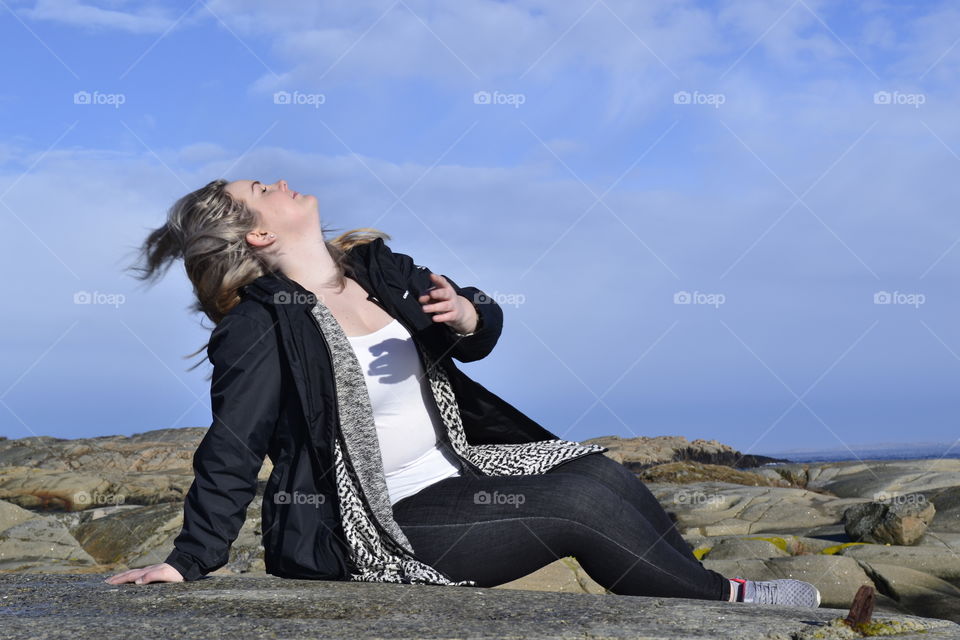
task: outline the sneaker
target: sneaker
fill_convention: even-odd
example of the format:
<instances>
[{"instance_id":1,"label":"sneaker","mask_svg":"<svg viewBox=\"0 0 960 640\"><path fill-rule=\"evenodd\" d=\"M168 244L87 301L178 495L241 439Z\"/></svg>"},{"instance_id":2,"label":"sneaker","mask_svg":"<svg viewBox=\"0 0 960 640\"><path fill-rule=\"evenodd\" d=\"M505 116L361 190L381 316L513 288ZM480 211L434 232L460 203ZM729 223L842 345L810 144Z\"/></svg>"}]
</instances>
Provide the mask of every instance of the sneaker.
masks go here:
<instances>
[{"instance_id":1,"label":"sneaker","mask_svg":"<svg viewBox=\"0 0 960 640\"><path fill-rule=\"evenodd\" d=\"M783 579L768 581L754 581L735 578L734 581L741 583L739 602L759 604L767 604L787 606L816 608L820 605L821 597L817 588L809 583L792 579Z\"/></svg>"}]
</instances>

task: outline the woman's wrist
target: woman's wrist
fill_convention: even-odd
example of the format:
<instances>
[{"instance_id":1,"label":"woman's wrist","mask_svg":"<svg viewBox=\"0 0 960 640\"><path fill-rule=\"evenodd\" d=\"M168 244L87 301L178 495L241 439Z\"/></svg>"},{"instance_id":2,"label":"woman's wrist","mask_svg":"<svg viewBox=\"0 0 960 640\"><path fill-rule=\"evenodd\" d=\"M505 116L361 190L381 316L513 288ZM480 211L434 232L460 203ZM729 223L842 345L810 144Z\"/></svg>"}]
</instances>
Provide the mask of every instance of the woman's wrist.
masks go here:
<instances>
[{"instance_id":1,"label":"woman's wrist","mask_svg":"<svg viewBox=\"0 0 960 640\"><path fill-rule=\"evenodd\" d=\"M459 337L467 337L476 333L482 329L483 321L479 308L476 303L466 298L463 298L468 301L473 309L476 317L475 325L472 331L468 332L459 332L451 326L451 330Z\"/></svg>"}]
</instances>

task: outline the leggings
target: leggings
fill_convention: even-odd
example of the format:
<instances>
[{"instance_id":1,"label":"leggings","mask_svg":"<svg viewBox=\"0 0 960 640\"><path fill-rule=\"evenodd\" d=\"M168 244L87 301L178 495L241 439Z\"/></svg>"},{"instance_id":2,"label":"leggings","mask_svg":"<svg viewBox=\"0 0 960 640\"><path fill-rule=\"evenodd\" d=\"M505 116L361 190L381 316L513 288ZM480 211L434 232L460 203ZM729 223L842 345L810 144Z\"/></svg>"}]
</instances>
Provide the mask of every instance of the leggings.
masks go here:
<instances>
[{"instance_id":1,"label":"leggings","mask_svg":"<svg viewBox=\"0 0 960 640\"><path fill-rule=\"evenodd\" d=\"M598 452L565 462L541 474L513 476L482 476L467 467L462 475L446 478L394 503L392 514L419 558L455 580L475 580L480 587L490 587L514 581L565 556L574 556L590 577L613 594L727 600L730 593L730 581L700 564L648 487L623 465Z\"/></svg>"}]
</instances>

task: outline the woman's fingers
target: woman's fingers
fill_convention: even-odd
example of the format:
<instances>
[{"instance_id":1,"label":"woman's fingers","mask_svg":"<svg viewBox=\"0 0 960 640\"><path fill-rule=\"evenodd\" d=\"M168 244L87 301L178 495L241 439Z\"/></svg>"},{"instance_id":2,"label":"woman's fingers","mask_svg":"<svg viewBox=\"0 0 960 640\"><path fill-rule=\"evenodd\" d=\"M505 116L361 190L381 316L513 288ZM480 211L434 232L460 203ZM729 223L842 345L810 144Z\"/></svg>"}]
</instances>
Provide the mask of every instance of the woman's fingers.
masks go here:
<instances>
[{"instance_id":1,"label":"woman's fingers","mask_svg":"<svg viewBox=\"0 0 960 640\"><path fill-rule=\"evenodd\" d=\"M179 571L170 565L165 563L161 563L143 568L133 569L117 574L106 579L105 582L109 584L121 584L131 582L135 584L148 584L154 582L182 582L183 578Z\"/></svg>"}]
</instances>

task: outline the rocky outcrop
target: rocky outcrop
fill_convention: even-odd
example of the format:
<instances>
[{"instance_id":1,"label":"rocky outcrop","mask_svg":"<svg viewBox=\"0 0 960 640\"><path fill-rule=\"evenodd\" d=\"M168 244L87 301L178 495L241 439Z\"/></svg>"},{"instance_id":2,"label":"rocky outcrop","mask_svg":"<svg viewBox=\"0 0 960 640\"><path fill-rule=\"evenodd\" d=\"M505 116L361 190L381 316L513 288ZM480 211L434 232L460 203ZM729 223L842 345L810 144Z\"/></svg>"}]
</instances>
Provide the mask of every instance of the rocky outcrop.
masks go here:
<instances>
[{"instance_id":1,"label":"rocky outcrop","mask_svg":"<svg viewBox=\"0 0 960 640\"><path fill-rule=\"evenodd\" d=\"M143 637L174 638L345 638L430 639L453 638L580 638L675 638L687 640L796 640L860 638L840 622L847 612L839 609L799 609L694 600L422 585L290 580L267 577L222 577L187 583L108 586L100 576L36 576L0 575L0 638L69 638L73 640ZM902 615L879 614L874 627L897 638L937 640L960 637L960 627L953 622Z\"/></svg>"},{"instance_id":2,"label":"rocky outcrop","mask_svg":"<svg viewBox=\"0 0 960 640\"><path fill-rule=\"evenodd\" d=\"M206 431L205 427L156 430L130 436L109 436L71 440L42 436L0 441L0 499L27 508L42 511L77 511L125 505L149 505L161 503L181 503L193 479L192 458L197 447ZM272 469L272 465L267 458L259 475L261 490Z\"/></svg>"},{"instance_id":3,"label":"rocky outcrop","mask_svg":"<svg viewBox=\"0 0 960 640\"><path fill-rule=\"evenodd\" d=\"M687 461L661 464L643 469L637 475L645 482L651 482L681 484L687 484L707 482L722 482L750 486L764 486L787 487L793 486L785 479L779 476L772 477L758 473L726 466Z\"/></svg>"},{"instance_id":4,"label":"rocky outcrop","mask_svg":"<svg viewBox=\"0 0 960 640\"><path fill-rule=\"evenodd\" d=\"M582 441L588 444L600 444L611 449L605 454L636 472L658 464L687 461L740 468L756 467L775 462L788 462L785 460L749 454L743 454L732 448L715 440L696 439L691 442L680 436L666 436L622 438L618 436L603 436Z\"/></svg>"}]
</instances>

